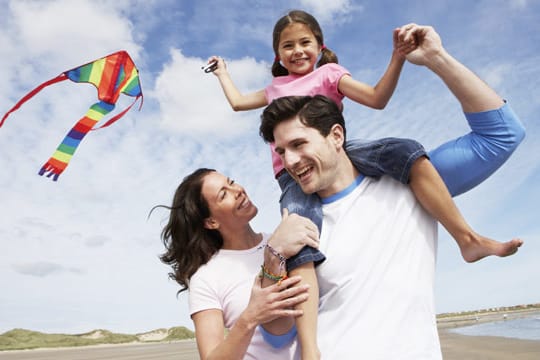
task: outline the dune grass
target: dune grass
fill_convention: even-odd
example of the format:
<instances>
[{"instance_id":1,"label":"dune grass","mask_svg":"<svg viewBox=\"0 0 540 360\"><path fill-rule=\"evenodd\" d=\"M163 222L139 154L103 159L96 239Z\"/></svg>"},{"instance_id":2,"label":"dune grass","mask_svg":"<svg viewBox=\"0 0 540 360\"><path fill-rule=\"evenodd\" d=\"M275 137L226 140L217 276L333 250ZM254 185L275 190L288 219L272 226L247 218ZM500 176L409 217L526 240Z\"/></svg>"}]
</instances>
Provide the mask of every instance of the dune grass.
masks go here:
<instances>
[{"instance_id":1,"label":"dune grass","mask_svg":"<svg viewBox=\"0 0 540 360\"><path fill-rule=\"evenodd\" d=\"M0 335L0 351L5 350L21 350L42 348L65 347L71 347L92 345L105 344L117 344L135 342L140 342L139 336L144 334L133 335L113 333L106 330L94 330L87 333L71 335L69 334L50 334L23 329L13 329ZM194 338L194 332L184 327L174 327L167 330L169 335L162 341L171 341ZM100 336L92 336L98 334Z\"/></svg>"},{"instance_id":2,"label":"dune grass","mask_svg":"<svg viewBox=\"0 0 540 360\"><path fill-rule=\"evenodd\" d=\"M165 341L169 341L180 340L191 339L195 338L195 336L194 332L186 328L187 327L179 326L181 327L176 327L170 328L168 332L168 336L163 340Z\"/></svg>"}]
</instances>

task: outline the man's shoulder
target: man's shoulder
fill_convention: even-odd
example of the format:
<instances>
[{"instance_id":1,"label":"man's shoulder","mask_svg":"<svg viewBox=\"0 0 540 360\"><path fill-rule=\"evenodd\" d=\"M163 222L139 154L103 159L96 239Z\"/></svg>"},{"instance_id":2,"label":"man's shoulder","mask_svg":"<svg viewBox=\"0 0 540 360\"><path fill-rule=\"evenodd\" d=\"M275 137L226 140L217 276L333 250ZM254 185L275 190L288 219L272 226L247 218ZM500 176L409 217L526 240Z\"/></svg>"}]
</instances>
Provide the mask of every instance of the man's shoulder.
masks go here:
<instances>
[{"instance_id":1,"label":"man's shoulder","mask_svg":"<svg viewBox=\"0 0 540 360\"><path fill-rule=\"evenodd\" d=\"M415 200L414 196L408 186L402 184L387 176L376 178L365 176L355 189L349 192L336 196L330 201L323 202L324 207L329 211L333 211L332 209L352 208L359 207L364 207L368 204L377 206L385 204L392 204L403 198L413 200Z\"/></svg>"},{"instance_id":2,"label":"man's shoulder","mask_svg":"<svg viewBox=\"0 0 540 360\"><path fill-rule=\"evenodd\" d=\"M390 191L399 194L403 194L403 195L411 193L410 187L401 183L394 179L389 176L384 175L379 178L375 178L366 176L364 180L366 188L372 191L382 191L386 192Z\"/></svg>"},{"instance_id":3,"label":"man's shoulder","mask_svg":"<svg viewBox=\"0 0 540 360\"><path fill-rule=\"evenodd\" d=\"M415 206L418 204L417 200L409 186L401 183L388 176L383 176L379 178L365 177L362 183L355 193L357 206L361 206L369 199L373 199L373 206L381 206L384 204L387 206L395 206L399 205Z\"/></svg>"}]
</instances>

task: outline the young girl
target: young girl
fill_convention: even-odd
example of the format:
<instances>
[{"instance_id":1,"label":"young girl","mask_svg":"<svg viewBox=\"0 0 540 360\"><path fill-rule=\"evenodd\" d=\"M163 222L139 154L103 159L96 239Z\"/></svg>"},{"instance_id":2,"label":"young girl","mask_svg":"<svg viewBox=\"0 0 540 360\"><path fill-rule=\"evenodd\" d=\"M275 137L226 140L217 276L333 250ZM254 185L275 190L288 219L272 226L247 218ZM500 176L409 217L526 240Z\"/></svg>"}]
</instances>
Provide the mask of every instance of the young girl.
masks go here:
<instances>
[{"instance_id":1,"label":"young girl","mask_svg":"<svg viewBox=\"0 0 540 360\"><path fill-rule=\"evenodd\" d=\"M214 56L209 59L209 63L215 63L214 73L218 78L228 100L234 110L239 111L260 108L270 103L275 98L291 95L324 95L332 99L341 107L344 96L361 104L377 109L383 109L388 102L396 86L407 53L417 48L414 37L404 37L399 28L393 32L394 49L390 63L385 73L375 87L354 80L346 69L338 65L336 55L325 46L321 29L315 18L304 11L291 11L276 23L273 33L273 46L276 57L271 71L275 77L270 85L264 89L247 95L241 94L233 83L221 58ZM430 163L422 146L411 140L388 138L368 143L349 141L346 147L349 157L362 174L374 177L389 175L403 183L408 183L422 206L447 229L459 245L463 258L468 262L473 262L489 255L507 256L516 252L522 241L515 239L504 244L476 234L463 218L452 200L449 192L436 170ZM306 248L296 256L287 260L287 270L291 275L300 274L305 282L311 284L309 301L301 305L305 315L297 319L298 336L302 347L302 359L319 358L316 340L316 322L318 289L313 266L324 260L324 255L311 248ZM310 218L320 227L322 218L320 200L316 195L307 196L284 169L278 155L272 150L274 172L283 192L280 201L281 207ZM451 189L453 195L457 195L466 189ZM265 275L276 277L269 270Z\"/></svg>"}]
</instances>

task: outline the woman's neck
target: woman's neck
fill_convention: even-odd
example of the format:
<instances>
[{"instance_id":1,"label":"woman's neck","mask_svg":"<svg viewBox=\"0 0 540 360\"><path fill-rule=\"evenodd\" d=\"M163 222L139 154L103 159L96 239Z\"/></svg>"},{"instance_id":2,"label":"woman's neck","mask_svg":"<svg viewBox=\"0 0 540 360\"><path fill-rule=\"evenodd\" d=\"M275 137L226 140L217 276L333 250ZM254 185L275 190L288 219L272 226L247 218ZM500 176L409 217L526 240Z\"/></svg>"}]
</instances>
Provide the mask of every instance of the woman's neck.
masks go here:
<instances>
[{"instance_id":1,"label":"woman's neck","mask_svg":"<svg viewBox=\"0 0 540 360\"><path fill-rule=\"evenodd\" d=\"M254 247L259 244L262 239L262 234L254 231L249 224L244 227L240 229L236 229L228 231L223 231L223 229L220 230L223 240L223 244L222 249L233 250L245 250L250 249Z\"/></svg>"}]
</instances>

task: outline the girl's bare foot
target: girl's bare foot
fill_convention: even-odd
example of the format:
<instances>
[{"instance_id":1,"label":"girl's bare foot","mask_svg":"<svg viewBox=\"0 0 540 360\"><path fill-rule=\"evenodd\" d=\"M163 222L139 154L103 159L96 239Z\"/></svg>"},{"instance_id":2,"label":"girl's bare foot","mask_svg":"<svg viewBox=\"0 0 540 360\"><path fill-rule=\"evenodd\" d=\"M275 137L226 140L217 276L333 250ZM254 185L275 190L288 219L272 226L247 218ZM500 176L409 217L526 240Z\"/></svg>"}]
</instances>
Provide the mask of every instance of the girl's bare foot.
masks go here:
<instances>
[{"instance_id":1,"label":"girl's bare foot","mask_svg":"<svg viewBox=\"0 0 540 360\"><path fill-rule=\"evenodd\" d=\"M513 239L507 242L499 242L474 233L467 241L460 243L460 250L465 261L470 263L475 262L485 257L494 255L495 256L504 257L512 255L517 252L518 248L524 243L521 239Z\"/></svg>"}]
</instances>

